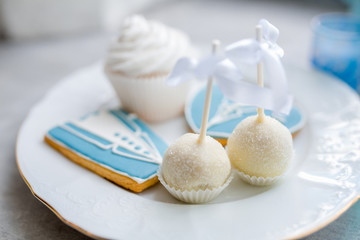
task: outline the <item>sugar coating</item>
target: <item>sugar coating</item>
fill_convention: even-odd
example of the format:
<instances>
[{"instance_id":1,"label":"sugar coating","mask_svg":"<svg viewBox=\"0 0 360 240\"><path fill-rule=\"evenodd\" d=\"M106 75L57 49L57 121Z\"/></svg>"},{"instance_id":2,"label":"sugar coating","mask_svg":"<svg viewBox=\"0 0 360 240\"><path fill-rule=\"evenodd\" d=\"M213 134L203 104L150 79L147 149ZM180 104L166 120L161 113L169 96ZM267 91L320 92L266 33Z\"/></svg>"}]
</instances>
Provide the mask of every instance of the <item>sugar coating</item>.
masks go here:
<instances>
[{"instance_id":1,"label":"sugar coating","mask_svg":"<svg viewBox=\"0 0 360 240\"><path fill-rule=\"evenodd\" d=\"M287 128L275 119L267 116L260 123L257 119L257 116L251 116L240 122L231 135L228 140L227 150L231 162L235 168L242 172L251 176L262 177L275 177L283 174L292 158L293 154L293 144L291 134Z\"/></svg>"},{"instance_id":2,"label":"sugar coating","mask_svg":"<svg viewBox=\"0 0 360 240\"><path fill-rule=\"evenodd\" d=\"M231 171L231 164L226 152L220 143L207 135L205 139L202 143L198 143L199 134L187 133L182 136L169 146L164 156L161 168L162 175L166 183L170 186L183 191L186 190L200 190L211 189L222 186L225 183L229 176Z\"/></svg>"}]
</instances>

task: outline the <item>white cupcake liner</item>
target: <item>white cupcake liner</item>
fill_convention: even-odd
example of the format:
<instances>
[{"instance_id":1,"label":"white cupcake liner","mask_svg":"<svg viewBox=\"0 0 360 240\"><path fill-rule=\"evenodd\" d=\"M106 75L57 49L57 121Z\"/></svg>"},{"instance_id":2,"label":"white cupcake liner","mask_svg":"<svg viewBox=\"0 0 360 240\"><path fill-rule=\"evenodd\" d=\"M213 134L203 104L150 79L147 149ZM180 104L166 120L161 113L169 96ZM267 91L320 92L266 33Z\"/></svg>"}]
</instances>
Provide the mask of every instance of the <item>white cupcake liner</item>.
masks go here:
<instances>
[{"instance_id":1,"label":"white cupcake liner","mask_svg":"<svg viewBox=\"0 0 360 240\"><path fill-rule=\"evenodd\" d=\"M190 190L180 191L182 190L177 190L173 187L170 187L165 181L162 176L161 170L159 168L158 174L158 178L161 183L169 192L169 193L177 199L184 202L188 203L192 203L196 204L209 202L210 201L217 197L229 184L232 181L233 177L232 172L225 183L221 186L217 188L202 190L196 190L198 191L193 190L189 191Z\"/></svg>"},{"instance_id":2,"label":"white cupcake liner","mask_svg":"<svg viewBox=\"0 0 360 240\"><path fill-rule=\"evenodd\" d=\"M236 169L232 170L237 173L241 180L248 183L252 185L259 186L266 186L274 184L274 183L280 179L283 175L278 176L274 177L265 177L267 178L261 177L251 176L240 171Z\"/></svg>"},{"instance_id":3,"label":"white cupcake liner","mask_svg":"<svg viewBox=\"0 0 360 240\"><path fill-rule=\"evenodd\" d=\"M168 86L166 83L166 76L165 75L158 77L146 77L142 78L130 77L104 70L113 86L120 100L122 107L127 110L135 113L142 119L149 122L157 122L167 120L183 114L185 102L190 86L190 82L183 83L175 87Z\"/></svg>"}]
</instances>

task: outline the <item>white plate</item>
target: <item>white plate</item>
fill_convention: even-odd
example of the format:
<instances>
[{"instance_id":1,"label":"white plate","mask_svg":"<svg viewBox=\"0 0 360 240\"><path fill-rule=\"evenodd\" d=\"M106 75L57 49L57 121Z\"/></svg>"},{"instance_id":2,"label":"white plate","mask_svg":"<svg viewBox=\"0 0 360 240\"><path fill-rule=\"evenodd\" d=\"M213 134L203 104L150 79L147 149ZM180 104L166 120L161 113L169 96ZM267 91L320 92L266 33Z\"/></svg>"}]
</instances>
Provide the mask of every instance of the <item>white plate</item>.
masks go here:
<instances>
[{"instance_id":1,"label":"white plate","mask_svg":"<svg viewBox=\"0 0 360 240\"><path fill-rule=\"evenodd\" d=\"M19 133L17 145L17 159L19 168L24 178L35 195L41 200L67 224L92 237L115 239L233 239L273 239L304 236L317 230L335 219L356 201L360 192L360 105L358 96L344 84L319 73L289 68L288 75L292 91L308 115L308 121L304 128L294 140L296 156L285 178L272 187L252 187L235 178L228 188L212 203L200 205L186 205L172 198L160 183L140 194L134 194L119 187L68 160L43 142L43 137L47 130L56 124L66 120L79 117L88 112L117 105L112 89L102 74L100 63L73 74L53 88L30 112ZM170 142L188 130L184 118L179 118L163 124L152 125L153 129Z\"/></svg>"}]
</instances>

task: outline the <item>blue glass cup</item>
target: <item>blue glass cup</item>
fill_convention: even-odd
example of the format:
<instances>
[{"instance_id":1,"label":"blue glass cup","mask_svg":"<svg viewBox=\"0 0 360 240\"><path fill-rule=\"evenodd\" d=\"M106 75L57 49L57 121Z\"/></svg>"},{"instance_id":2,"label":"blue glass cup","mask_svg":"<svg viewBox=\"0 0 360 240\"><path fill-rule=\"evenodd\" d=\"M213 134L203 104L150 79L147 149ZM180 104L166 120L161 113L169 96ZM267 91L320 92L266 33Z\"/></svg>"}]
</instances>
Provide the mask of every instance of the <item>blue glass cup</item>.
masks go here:
<instances>
[{"instance_id":1,"label":"blue glass cup","mask_svg":"<svg viewBox=\"0 0 360 240\"><path fill-rule=\"evenodd\" d=\"M311 59L313 66L319 69L330 73L346 82L351 87L359 92L360 74L360 19L348 14L338 13L330 13L316 16L312 22L312 27L314 34L313 38L312 55Z\"/></svg>"}]
</instances>

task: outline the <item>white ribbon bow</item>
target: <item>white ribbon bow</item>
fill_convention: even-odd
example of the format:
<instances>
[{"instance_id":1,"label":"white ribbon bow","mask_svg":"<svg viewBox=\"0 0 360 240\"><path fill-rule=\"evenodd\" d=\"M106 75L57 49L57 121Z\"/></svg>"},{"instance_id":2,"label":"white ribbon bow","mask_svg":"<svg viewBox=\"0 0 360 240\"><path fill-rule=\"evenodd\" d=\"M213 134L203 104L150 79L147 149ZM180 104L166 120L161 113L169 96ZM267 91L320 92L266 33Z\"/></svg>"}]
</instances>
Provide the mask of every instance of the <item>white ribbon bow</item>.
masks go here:
<instances>
[{"instance_id":1,"label":"white ribbon bow","mask_svg":"<svg viewBox=\"0 0 360 240\"><path fill-rule=\"evenodd\" d=\"M182 58L178 60L172 72L167 79L167 84L171 86L175 86L181 83L192 79L205 80L212 76L214 77L220 89L223 93L225 97L233 101L248 105L252 105L271 110L278 113L289 114L292 107L292 96L288 95L287 91L288 87L284 70L280 60L283 55L283 51L276 43L279 33L277 28L264 19L258 21L262 28L263 37L264 42L260 43L254 39L246 39L232 44L227 47L225 54L228 59L218 56L210 56L199 61L189 58ZM267 72L268 87L260 87L241 80L243 77L239 69L232 63L239 64L255 64L260 62L264 63L265 69Z\"/></svg>"},{"instance_id":2,"label":"white ribbon bow","mask_svg":"<svg viewBox=\"0 0 360 240\"><path fill-rule=\"evenodd\" d=\"M218 86L222 89L227 88L227 85L232 82L238 82L242 77L240 70L230 61L222 57L216 56L210 56L198 61L196 59L188 58L182 58L178 60L173 69L173 70L167 79L167 84L170 86L175 86L183 82L188 81L193 79L202 80L206 80L213 75Z\"/></svg>"},{"instance_id":3,"label":"white ribbon bow","mask_svg":"<svg viewBox=\"0 0 360 240\"><path fill-rule=\"evenodd\" d=\"M261 43L253 39L245 39L234 43L225 48L225 56L237 65L246 64L253 65L263 61L267 78L267 82L268 88L264 87L265 88L256 87L250 84L249 83L246 89L238 89L237 85L232 86L231 91L238 91L239 93L236 98L231 100L239 102L243 102L244 96L240 96L245 93L248 98L247 104L253 105L274 111L280 113L289 114L292 107L293 97L287 94L288 88L285 72L280 59L284 53L282 49L276 44L279 34L279 30L265 19L261 19L259 22L262 28L262 36L263 40Z\"/></svg>"}]
</instances>

